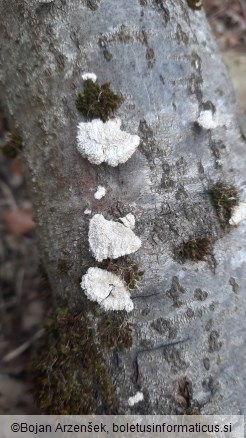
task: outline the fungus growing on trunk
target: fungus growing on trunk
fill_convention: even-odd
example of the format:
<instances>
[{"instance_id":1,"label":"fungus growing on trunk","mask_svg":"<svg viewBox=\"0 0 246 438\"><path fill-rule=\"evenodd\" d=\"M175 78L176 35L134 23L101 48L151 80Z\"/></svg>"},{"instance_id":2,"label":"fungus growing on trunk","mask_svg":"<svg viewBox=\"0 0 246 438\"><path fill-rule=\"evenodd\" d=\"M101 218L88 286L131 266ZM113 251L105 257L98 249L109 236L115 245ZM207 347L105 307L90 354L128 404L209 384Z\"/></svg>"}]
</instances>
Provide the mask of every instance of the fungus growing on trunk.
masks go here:
<instances>
[{"instance_id":1,"label":"fungus growing on trunk","mask_svg":"<svg viewBox=\"0 0 246 438\"><path fill-rule=\"evenodd\" d=\"M218 122L214 116L211 110L204 110L206 111L201 111L201 112L197 121L199 125L203 127L204 129L208 129L207 130L216 128L218 126Z\"/></svg>"},{"instance_id":2,"label":"fungus growing on trunk","mask_svg":"<svg viewBox=\"0 0 246 438\"><path fill-rule=\"evenodd\" d=\"M102 214L97 214L90 220L89 231L89 243L93 254L97 261L101 262L105 259L111 258L113 259L136 252L141 247L141 241L130 228L128 228L122 224L113 221L109 221L104 218Z\"/></svg>"},{"instance_id":3,"label":"fungus growing on trunk","mask_svg":"<svg viewBox=\"0 0 246 438\"><path fill-rule=\"evenodd\" d=\"M105 187L104 187L100 185L99 185L96 192L95 191L94 198L98 200L99 200L105 196L106 192L106 191Z\"/></svg>"},{"instance_id":4,"label":"fungus growing on trunk","mask_svg":"<svg viewBox=\"0 0 246 438\"><path fill-rule=\"evenodd\" d=\"M120 163L124 163L130 158L137 148L140 142L140 139L138 135L133 135L122 130L121 129L121 118L116 118L105 123L98 119L86 123L84 122L79 123L78 127L77 142L77 148L83 157L87 158L91 163L99 165L104 162L114 167L119 165Z\"/></svg>"},{"instance_id":5,"label":"fungus growing on trunk","mask_svg":"<svg viewBox=\"0 0 246 438\"><path fill-rule=\"evenodd\" d=\"M120 218L120 220L126 227L131 229L132 231L135 227L135 218L133 214L130 213L128 214L124 217Z\"/></svg>"},{"instance_id":6,"label":"fungus growing on trunk","mask_svg":"<svg viewBox=\"0 0 246 438\"><path fill-rule=\"evenodd\" d=\"M214 114L213 111L209 109L210 110L207 110L201 111L197 120L198 125L199 125L205 129L209 130L221 127L224 127L229 128L231 123L230 117L226 113L217 110Z\"/></svg>"},{"instance_id":7,"label":"fungus growing on trunk","mask_svg":"<svg viewBox=\"0 0 246 438\"><path fill-rule=\"evenodd\" d=\"M130 397L129 396L128 403L130 406L134 406L135 404L141 402L139 401L143 401L144 397L143 393L141 392L137 392L134 396Z\"/></svg>"},{"instance_id":8,"label":"fungus growing on trunk","mask_svg":"<svg viewBox=\"0 0 246 438\"><path fill-rule=\"evenodd\" d=\"M82 74L82 78L84 81L91 80L94 84L97 80L97 77L95 73L91 73L87 72Z\"/></svg>"},{"instance_id":9,"label":"fungus growing on trunk","mask_svg":"<svg viewBox=\"0 0 246 438\"><path fill-rule=\"evenodd\" d=\"M246 220L246 203L240 202L238 206L233 207L232 211L232 215L229 221L229 224L232 225L238 225L241 221Z\"/></svg>"},{"instance_id":10,"label":"fungus growing on trunk","mask_svg":"<svg viewBox=\"0 0 246 438\"><path fill-rule=\"evenodd\" d=\"M124 310L128 312L132 311L134 306L132 301L130 297L130 293L125 284L118 276L105 270L95 267L90 267L87 272L82 278L81 287L85 292L86 296L92 301L98 302L99 305L103 307L103 309L107 311L112 310Z\"/></svg>"}]
</instances>

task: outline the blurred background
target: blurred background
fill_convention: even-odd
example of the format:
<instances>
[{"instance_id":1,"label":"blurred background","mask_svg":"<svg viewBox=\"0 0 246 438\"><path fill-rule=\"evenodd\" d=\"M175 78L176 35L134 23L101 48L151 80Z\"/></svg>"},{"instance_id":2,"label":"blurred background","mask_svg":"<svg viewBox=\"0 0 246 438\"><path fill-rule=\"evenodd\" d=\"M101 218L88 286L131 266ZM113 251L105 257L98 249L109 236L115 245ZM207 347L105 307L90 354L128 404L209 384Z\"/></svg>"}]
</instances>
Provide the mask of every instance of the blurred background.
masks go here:
<instances>
[{"instance_id":1,"label":"blurred background","mask_svg":"<svg viewBox=\"0 0 246 438\"><path fill-rule=\"evenodd\" d=\"M213 32L224 58L224 60L228 67L240 105L244 113L246 114L246 0L203 0L204 7Z\"/></svg>"},{"instance_id":2,"label":"blurred background","mask_svg":"<svg viewBox=\"0 0 246 438\"><path fill-rule=\"evenodd\" d=\"M40 335L42 323L50 308L50 295L49 286L39 259L35 236L35 225L32 219L32 207L23 173L21 153L21 139L13 126L9 126L0 104L0 253L0 414L33 414L39 412L34 406L30 390L27 365L33 345ZM246 115L246 0L203 0L204 7L213 32L229 69L242 110Z\"/></svg>"}]
</instances>

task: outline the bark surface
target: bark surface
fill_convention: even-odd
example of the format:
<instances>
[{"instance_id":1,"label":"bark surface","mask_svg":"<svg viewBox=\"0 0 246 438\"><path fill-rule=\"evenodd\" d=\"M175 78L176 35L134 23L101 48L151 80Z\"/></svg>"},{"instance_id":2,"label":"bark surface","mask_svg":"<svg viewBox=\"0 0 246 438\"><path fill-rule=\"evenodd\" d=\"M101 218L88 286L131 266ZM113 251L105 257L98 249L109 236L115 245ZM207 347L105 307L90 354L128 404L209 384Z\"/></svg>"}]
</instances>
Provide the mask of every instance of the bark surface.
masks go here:
<instances>
[{"instance_id":1,"label":"bark surface","mask_svg":"<svg viewBox=\"0 0 246 438\"><path fill-rule=\"evenodd\" d=\"M80 288L78 280L96 262L89 251L88 236L89 216L83 213L86 209L103 214L105 218L115 220L129 213L136 216L136 234L142 239L142 247L133 257L146 272L140 288L133 291L134 310L129 315L134 335L132 348L107 359L116 388L120 413L175 413L195 402L200 405L202 413L245 414L246 402L243 392L245 384L245 222L224 235L208 194L209 183L221 180L238 186L241 200L245 202L245 148L232 88L203 12L189 9L185 0L164 0L0 0L1 53L0 97L23 137L25 166L34 205L41 253L54 293L73 306L89 312L91 305ZM126 163L113 168L105 164L98 166L81 157L76 149L77 123L82 120L75 106L76 95L84 89L81 74L86 71L95 73L100 84L110 81L113 91L122 93L124 100L118 112L126 131L141 136L141 145ZM180 262L174 258L173 247L190 238L211 235L215 242L213 253L206 262ZM201 111L211 109L218 122L214 129L204 129L196 123ZM144 391L144 400L130 408L127 400L138 391ZM93 197L99 184L107 188L106 196L99 201ZM65 260L69 267L67 274L58 271L59 260Z\"/></svg>"}]
</instances>

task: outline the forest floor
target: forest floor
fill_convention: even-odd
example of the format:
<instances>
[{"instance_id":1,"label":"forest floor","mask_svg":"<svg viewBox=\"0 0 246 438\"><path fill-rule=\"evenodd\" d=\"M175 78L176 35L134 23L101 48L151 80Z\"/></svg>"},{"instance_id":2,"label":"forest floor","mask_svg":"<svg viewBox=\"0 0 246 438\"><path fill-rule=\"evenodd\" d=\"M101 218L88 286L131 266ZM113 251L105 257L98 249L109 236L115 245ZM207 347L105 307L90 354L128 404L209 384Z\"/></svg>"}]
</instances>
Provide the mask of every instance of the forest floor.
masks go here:
<instances>
[{"instance_id":1,"label":"forest floor","mask_svg":"<svg viewBox=\"0 0 246 438\"><path fill-rule=\"evenodd\" d=\"M246 114L246 40L246 0L203 0L206 13L217 42L231 75L232 80L235 88L240 105L244 113Z\"/></svg>"},{"instance_id":2,"label":"forest floor","mask_svg":"<svg viewBox=\"0 0 246 438\"><path fill-rule=\"evenodd\" d=\"M30 392L30 386L28 382L28 370L27 365L33 344L39 335L41 326L46 312L49 295L48 285L42 277L35 235L35 225L32 219L32 207L22 168L21 153L14 154L15 158L8 158L0 152L0 297L0 414L31 414L36 412ZM204 0L205 9L210 23L231 74L241 107L246 115L246 82L245 78L246 64L246 0ZM12 131L0 110L0 151L6 142L6 131Z\"/></svg>"}]
</instances>

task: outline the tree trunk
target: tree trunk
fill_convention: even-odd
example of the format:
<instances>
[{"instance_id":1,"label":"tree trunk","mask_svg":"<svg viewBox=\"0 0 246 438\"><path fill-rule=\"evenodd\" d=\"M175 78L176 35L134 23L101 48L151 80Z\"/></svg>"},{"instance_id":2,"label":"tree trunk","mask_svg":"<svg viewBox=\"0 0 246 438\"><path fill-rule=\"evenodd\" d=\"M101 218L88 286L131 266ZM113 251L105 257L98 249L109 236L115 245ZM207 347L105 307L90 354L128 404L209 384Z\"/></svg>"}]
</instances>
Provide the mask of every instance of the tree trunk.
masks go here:
<instances>
[{"instance_id":1,"label":"tree trunk","mask_svg":"<svg viewBox=\"0 0 246 438\"><path fill-rule=\"evenodd\" d=\"M118 413L174 413L195 404L199 405L202 413L245 414L243 387L245 380L245 303L243 296L245 289L245 223L224 233L208 192L210 185L220 181L237 186L242 201L245 197L245 146L230 81L203 13L189 8L185 0L1 0L0 24L2 45L1 52L0 98L23 138L25 169L33 201L41 254L55 296L64 303L90 313L95 306L86 297L79 284L81 278L96 262L90 251L88 236L89 221L97 213L115 221L131 212L136 218L135 234L142 240L142 247L130 257L146 272L138 288L132 291L133 311L127 314L133 333L133 344L131 348L109 354L106 360L116 390ZM99 84L109 82L115 93L121 93L124 99L118 111L124 130L141 138L140 146L128 161L115 167L92 164L78 153L76 146L77 124L83 120L75 105L76 97L83 89L84 83L81 76L82 72L95 72ZM188 239L210 236L214 243L213 252L206 261L179 261L173 249ZM130 407L127 399L138 391L143 392L144 400ZM93 196L99 184L107 189L106 195L99 201ZM201 114L209 116L210 120L201 121ZM92 215L83 214L86 209L92 210Z\"/></svg>"}]
</instances>

